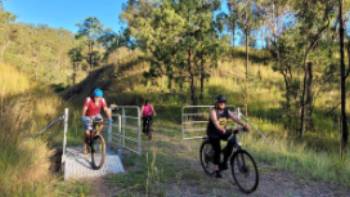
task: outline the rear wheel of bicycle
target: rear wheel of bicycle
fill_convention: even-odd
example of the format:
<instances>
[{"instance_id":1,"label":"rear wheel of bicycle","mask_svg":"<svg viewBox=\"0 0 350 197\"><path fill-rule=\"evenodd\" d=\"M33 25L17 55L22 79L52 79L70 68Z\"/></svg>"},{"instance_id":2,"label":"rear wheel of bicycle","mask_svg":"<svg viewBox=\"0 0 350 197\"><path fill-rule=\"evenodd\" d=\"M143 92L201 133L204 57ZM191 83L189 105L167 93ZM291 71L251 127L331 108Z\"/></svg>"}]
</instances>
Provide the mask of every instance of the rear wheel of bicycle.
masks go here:
<instances>
[{"instance_id":1,"label":"rear wheel of bicycle","mask_svg":"<svg viewBox=\"0 0 350 197\"><path fill-rule=\"evenodd\" d=\"M256 163L253 158L247 151L243 150L238 150L232 157L230 162L232 174L234 180L240 189L242 191L246 193L250 193L256 190L258 185L259 179L259 175Z\"/></svg>"},{"instance_id":2,"label":"rear wheel of bicycle","mask_svg":"<svg viewBox=\"0 0 350 197\"><path fill-rule=\"evenodd\" d=\"M211 144L211 143L207 140L203 142L200 149L200 159L202 167L206 174L210 176L213 176L215 172L215 166L213 162L214 156L214 150Z\"/></svg>"},{"instance_id":3,"label":"rear wheel of bicycle","mask_svg":"<svg viewBox=\"0 0 350 197\"><path fill-rule=\"evenodd\" d=\"M93 139L91 143L91 162L92 168L96 170L101 168L103 165L105 161L106 151L106 147L105 142L103 136L99 135L96 135Z\"/></svg>"}]
</instances>

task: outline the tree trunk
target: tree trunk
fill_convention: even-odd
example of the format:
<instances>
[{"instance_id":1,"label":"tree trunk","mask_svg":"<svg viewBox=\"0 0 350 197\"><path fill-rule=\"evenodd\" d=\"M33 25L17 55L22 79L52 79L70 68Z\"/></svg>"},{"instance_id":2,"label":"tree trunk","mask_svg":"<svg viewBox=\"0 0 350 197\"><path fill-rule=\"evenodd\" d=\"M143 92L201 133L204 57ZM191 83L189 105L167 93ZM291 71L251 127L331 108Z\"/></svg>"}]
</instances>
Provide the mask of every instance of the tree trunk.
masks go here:
<instances>
[{"instance_id":1,"label":"tree trunk","mask_svg":"<svg viewBox=\"0 0 350 197\"><path fill-rule=\"evenodd\" d=\"M73 64L73 69L72 82L74 86L76 84L76 80L77 72L78 64L79 63L75 62Z\"/></svg>"},{"instance_id":2,"label":"tree trunk","mask_svg":"<svg viewBox=\"0 0 350 197\"><path fill-rule=\"evenodd\" d=\"M168 75L168 89L171 90L173 86L173 76L172 75Z\"/></svg>"},{"instance_id":3,"label":"tree trunk","mask_svg":"<svg viewBox=\"0 0 350 197\"><path fill-rule=\"evenodd\" d=\"M306 73L306 83L305 98L306 96L305 105L305 129L303 130L312 130L313 128L312 112L313 112L312 106L313 102L312 84L313 80L312 65L312 64L310 61L308 64L307 62Z\"/></svg>"},{"instance_id":4,"label":"tree trunk","mask_svg":"<svg viewBox=\"0 0 350 197\"><path fill-rule=\"evenodd\" d=\"M201 57L201 62L200 69L201 67L200 82L200 100L202 101L204 97L204 88L205 74L205 70L204 66L205 62L203 57Z\"/></svg>"},{"instance_id":5,"label":"tree trunk","mask_svg":"<svg viewBox=\"0 0 350 197\"><path fill-rule=\"evenodd\" d=\"M89 71L91 72L93 68L93 62L92 58L93 48L93 41L88 41L88 50L89 50L88 54L89 58L88 56L89 61L88 59L89 63L90 69Z\"/></svg>"},{"instance_id":6,"label":"tree trunk","mask_svg":"<svg viewBox=\"0 0 350 197\"><path fill-rule=\"evenodd\" d=\"M197 104L196 93L195 82L195 78L192 67L192 53L191 49L188 49L188 56L187 63L189 71L190 77L190 85L191 101L192 105L196 105Z\"/></svg>"},{"instance_id":7,"label":"tree trunk","mask_svg":"<svg viewBox=\"0 0 350 197\"><path fill-rule=\"evenodd\" d=\"M299 133L299 137L303 137L305 130L305 99L306 83L307 74L306 73L307 68L306 70L306 65L304 62L304 76L303 85L302 94L300 100L300 118Z\"/></svg>"},{"instance_id":8,"label":"tree trunk","mask_svg":"<svg viewBox=\"0 0 350 197\"><path fill-rule=\"evenodd\" d=\"M244 95L245 99L245 115L248 116L248 72L249 56L249 48L248 50L249 42L249 36L247 28L245 31L245 48L246 52L245 67L245 91L244 89L245 93L244 91L245 97Z\"/></svg>"},{"instance_id":9,"label":"tree trunk","mask_svg":"<svg viewBox=\"0 0 350 197\"><path fill-rule=\"evenodd\" d=\"M343 0L339 0L339 21L340 27L339 25L339 30L340 60L340 82L341 102L341 111L340 130L341 134L340 147L340 154L342 158L345 154L346 148L348 141L348 127L347 123L346 106L346 75L345 71L344 50L344 32L343 9Z\"/></svg>"},{"instance_id":10,"label":"tree trunk","mask_svg":"<svg viewBox=\"0 0 350 197\"><path fill-rule=\"evenodd\" d=\"M312 78L313 80L312 71L312 64L313 63L309 62L304 65L304 76L303 87L300 105L301 109L300 122L299 132L300 130L299 136L302 138L306 130L308 130L312 129L313 125L312 120L312 104L313 100L312 91Z\"/></svg>"},{"instance_id":11,"label":"tree trunk","mask_svg":"<svg viewBox=\"0 0 350 197\"><path fill-rule=\"evenodd\" d=\"M235 21L232 21L232 46L235 47L235 30L236 28Z\"/></svg>"}]
</instances>

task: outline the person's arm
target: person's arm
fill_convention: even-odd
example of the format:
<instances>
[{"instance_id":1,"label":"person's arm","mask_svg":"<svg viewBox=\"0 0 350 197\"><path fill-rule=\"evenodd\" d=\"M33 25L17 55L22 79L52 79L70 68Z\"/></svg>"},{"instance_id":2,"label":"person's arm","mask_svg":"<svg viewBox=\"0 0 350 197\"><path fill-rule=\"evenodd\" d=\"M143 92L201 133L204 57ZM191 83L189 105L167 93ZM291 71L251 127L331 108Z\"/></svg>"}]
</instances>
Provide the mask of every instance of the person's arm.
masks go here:
<instances>
[{"instance_id":1,"label":"person's arm","mask_svg":"<svg viewBox=\"0 0 350 197\"><path fill-rule=\"evenodd\" d=\"M210 113L210 118L211 120L214 124L217 129L223 133L225 133L225 128L222 127L219 123L218 118L217 120L217 115L215 111L216 110L212 110Z\"/></svg>"},{"instance_id":2,"label":"person's arm","mask_svg":"<svg viewBox=\"0 0 350 197\"><path fill-rule=\"evenodd\" d=\"M154 116L158 115L157 114L155 110L153 105L151 105L152 111Z\"/></svg>"},{"instance_id":3,"label":"person's arm","mask_svg":"<svg viewBox=\"0 0 350 197\"><path fill-rule=\"evenodd\" d=\"M103 102L103 107L104 111L107 116L109 120L112 120L112 113L110 107L109 109L107 103L104 99Z\"/></svg>"},{"instance_id":4,"label":"person's arm","mask_svg":"<svg viewBox=\"0 0 350 197\"><path fill-rule=\"evenodd\" d=\"M105 112L108 118L108 119L112 119L112 114L110 109L106 106L105 105L104 110Z\"/></svg>"},{"instance_id":5,"label":"person's arm","mask_svg":"<svg viewBox=\"0 0 350 197\"><path fill-rule=\"evenodd\" d=\"M82 111L82 116L86 116L86 111L87 113L89 100L90 99L86 99L83 106Z\"/></svg>"},{"instance_id":6,"label":"person's arm","mask_svg":"<svg viewBox=\"0 0 350 197\"><path fill-rule=\"evenodd\" d=\"M235 122L243 127L247 129L248 132L250 130L250 126L239 119L233 112L229 111L228 114L229 112L229 117Z\"/></svg>"},{"instance_id":7,"label":"person's arm","mask_svg":"<svg viewBox=\"0 0 350 197\"><path fill-rule=\"evenodd\" d=\"M141 108L141 118L143 118L144 105L142 105Z\"/></svg>"},{"instance_id":8,"label":"person's arm","mask_svg":"<svg viewBox=\"0 0 350 197\"><path fill-rule=\"evenodd\" d=\"M86 114L88 107L87 106L83 106L82 112L82 116L86 116Z\"/></svg>"}]
</instances>

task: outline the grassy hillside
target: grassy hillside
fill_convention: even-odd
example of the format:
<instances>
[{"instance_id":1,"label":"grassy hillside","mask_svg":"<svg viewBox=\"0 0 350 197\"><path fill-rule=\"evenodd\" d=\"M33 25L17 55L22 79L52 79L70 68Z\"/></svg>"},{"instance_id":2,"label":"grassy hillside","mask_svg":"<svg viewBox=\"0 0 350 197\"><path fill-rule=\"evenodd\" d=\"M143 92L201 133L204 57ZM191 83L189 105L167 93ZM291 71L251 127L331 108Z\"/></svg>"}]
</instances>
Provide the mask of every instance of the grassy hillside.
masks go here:
<instances>
[{"instance_id":1,"label":"grassy hillside","mask_svg":"<svg viewBox=\"0 0 350 197\"><path fill-rule=\"evenodd\" d=\"M73 194L85 193L87 190L84 185L68 183L74 185L70 187L63 186L58 179L53 176L52 166L53 164L50 160L54 154L54 150L49 147L44 137L32 138L30 136L46 125L48 121L56 117L62 112L63 104L62 100L45 87L45 89L37 84L32 82L26 75L19 72L13 66L0 64L0 88L1 92L0 97L0 109L1 113L0 118L0 172L2 175L0 178L0 190L1 196L46 196L49 192L54 196L60 196L69 192ZM61 128L54 128L53 132L61 131Z\"/></svg>"},{"instance_id":2,"label":"grassy hillside","mask_svg":"<svg viewBox=\"0 0 350 197\"><path fill-rule=\"evenodd\" d=\"M78 43L74 38L73 34L65 30L58 30L43 26L35 26L13 23L7 24L0 24L1 28L5 31L0 31L0 62L4 62L17 68L21 71L27 73L31 79L51 84L56 84L60 83L67 84L70 82L69 76L71 75L71 64L69 56L67 54L69 50L77 45Z\"/></svg>"}]
</instances>

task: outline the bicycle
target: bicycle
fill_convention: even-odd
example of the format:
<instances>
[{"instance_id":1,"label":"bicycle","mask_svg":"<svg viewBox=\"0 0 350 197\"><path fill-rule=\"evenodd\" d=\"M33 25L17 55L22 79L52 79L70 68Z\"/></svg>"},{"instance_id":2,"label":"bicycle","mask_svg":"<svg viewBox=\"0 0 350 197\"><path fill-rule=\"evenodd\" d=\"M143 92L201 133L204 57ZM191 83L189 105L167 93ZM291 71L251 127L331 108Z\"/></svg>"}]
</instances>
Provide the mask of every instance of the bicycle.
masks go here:
<instances>
[{"instance_id":1,"label":"bicycle","mask_svg":"<svg viewBox=\"0 0 350 197\"><path fill-rule=\"evenodd\" d=\"M103 165L105 161L106 153L106 146L104 138L102 134L103 124L103 120L101 119L96 119L94 120L93 121L93 128L90 132L88 143L91 155L91 165L94 170L96 170L100 169Z\"/></svg>"},{"instance_id":2,"label":"bicycle","mask_svg":"<svg viewBox=\"0 0 350 197\"><path fill-rule=\"evenodd\" d=\"M233 177L234 181L238 186L241 191L245 193L250 193L256 190L258 186L259 180L259 175L257 166L255 161L253 157L245 150L240 146L238 142L237 135L240 131L244 131L244 128L235 128L237 129L232 129L226 132L231 132L231 136L228 138L236 137L236 143L234 148L229 160L230 162L231 173ZM214 155L214 151L212 146L208 138L204 138L200 150L200 159L202 167L207 175L214 176L215 170L213 161ZM248 180L251 183L246 184ZM212 165L212 167L209 166Z\"/></svg>"},{"instance_id":3,"label":"bicycle","mask_svg":"<svg viewBox=\"0 0 350 197\"><path fill-rule=\"evenodd\" d=\"M143 131L148 137L150 141L152 138L152 130L151 125L152 117L144 117L143 120L144 118L143 122L144 120L143 127Z\"/></svg>"}]
</instances>

